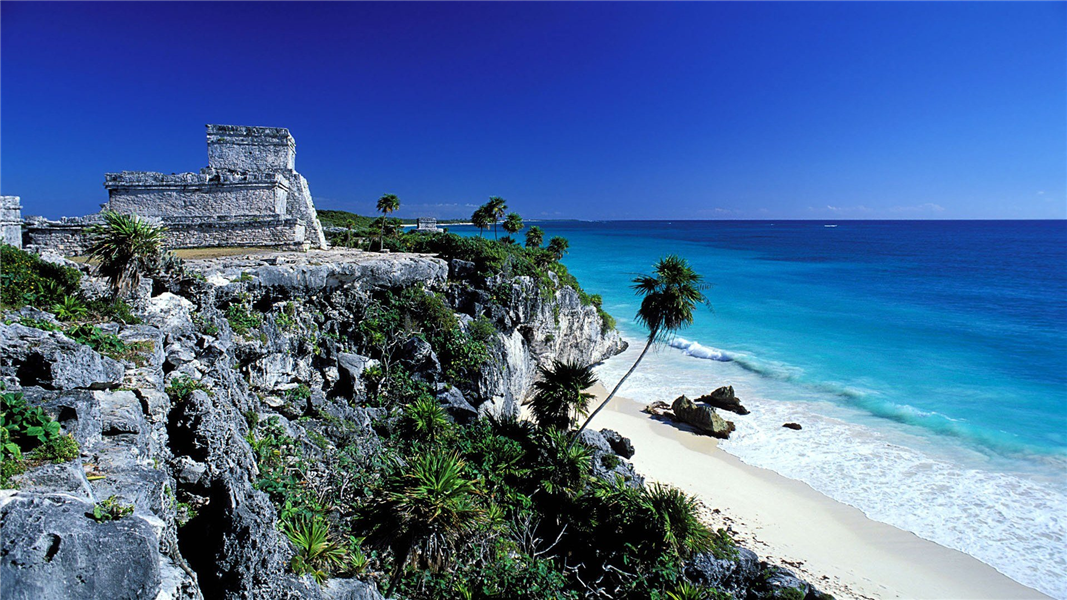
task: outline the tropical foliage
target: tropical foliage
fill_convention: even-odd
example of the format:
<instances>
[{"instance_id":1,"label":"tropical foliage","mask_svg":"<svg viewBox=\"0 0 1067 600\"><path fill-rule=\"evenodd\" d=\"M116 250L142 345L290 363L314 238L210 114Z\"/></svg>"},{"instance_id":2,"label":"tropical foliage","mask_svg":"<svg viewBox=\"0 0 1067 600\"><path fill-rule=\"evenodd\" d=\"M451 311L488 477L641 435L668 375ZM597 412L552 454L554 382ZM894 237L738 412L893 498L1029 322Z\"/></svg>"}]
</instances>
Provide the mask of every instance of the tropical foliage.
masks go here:
<instances>
[{"instance_id":1,"label":"tropical foliage","mask_svg":"<svg viewBox=\"0 0 1067 600\"><path fill-rule=\"evenodd\" d=\"M103 222L87 229L88 241L87 256L96 263L96 273L109 281L114 297L126 295L139 285L142 276L160 265L163 255L165 228L151 224L137 216L106 211L102 214Z\"/></svg>"},{"instance_id":2,"label":"tropical foliage","mask_svg":"<svg viewBox=\"0 0 1067 600\"><path fill-rule=\"evenodd\" d=\"M586 406L594 396L585 391L597 382L591 366L571 362L567 363L555 360L550 367L538 366L539 378L534 385L535 393L526 403L539 427L567 430L574 425L578 417L586 414Z\"/></svg>"},{"instance_id":3,"label":"tropical foliage","mask_svg":"<svg viewBox=\"0 0 1067 600\"><path fill-rule=\"evenodd\" d=\"M525 234L525 247L534 249L539 248L543 244L544 236L544 232L540 227L535 225L530 227Z\"/></svg>"},{"instance_id":4,"label":"tropical foliage","mask_svg":"<svg viewBox=\"0 0 1067 600\"><path fill-rule=\"evenodd\" d=\"M382 213L380 225L379 250L384 249L384 244L386 221L389 213L394 212L399 209L400 203L399 198L393 194L385 194L378 199L376 206L377 210Z\"/></svg>"}]
</instances>

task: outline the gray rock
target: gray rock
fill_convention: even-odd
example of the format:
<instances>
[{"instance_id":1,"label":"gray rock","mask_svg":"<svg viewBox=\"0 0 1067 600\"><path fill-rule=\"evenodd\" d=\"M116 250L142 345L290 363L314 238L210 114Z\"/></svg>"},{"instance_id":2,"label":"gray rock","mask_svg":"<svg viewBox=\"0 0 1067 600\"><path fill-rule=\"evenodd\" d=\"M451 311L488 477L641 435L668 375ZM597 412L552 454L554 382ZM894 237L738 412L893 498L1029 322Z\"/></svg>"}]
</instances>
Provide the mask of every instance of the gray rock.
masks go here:
<instances>
[{"instance_id":1,"label":"gray rock","mask_svg":"<svg viewBox=\"0 0 1067 600\"><path fill-rule=\"evenodd\" d=\"M156 597L161 585L157 534L146 521L135 515L108 522L97 522L88 516L94 510L91 503L61 494L35 495L5 492L0 510L3 535L0 545L0 595L9 600L130 599L151 599Z\"/></svg>"},{"instance_id":2,"label":"gray rock","mask_svg":"<svg viewBox=\"0 0 1067 600\"><path fill-rule=\"evenodd\" d=\"M434 384L441 380L441 366L437 356L428 342L417 336L413 336L406 341L401 349L401 363L410 371L414 378L421 380L427 383Z\"/></svg>"},{"instance_id":3,"label":"gray rock","mask_svg":"<svg viewBox=\"0 0 1067 600\"><path fill-rule=\"evenodd\" d=\"M744 407L734 393L732 386L723 386L710 393L696 399L695 402L708 404L713 407L732 412L741 415L747 415L750 411Z\"/></svg>"},{"instance_id":4,"label":"gray rock","mask_svg":"<svg viewBox=\"0 0 1067 600\"><path fill-rule=\"evenodd\" d=\"M748 598L748 589L758 586L763 569L757 555L747 548L738 548L738 553L735 559L720 559L709 553L696 554L687 564L684 572L687 579L699 585L718 589L738 599Z\"/></svg>"},{"instance_id":5,"label":"gray rock","mask_svg":"<svg viewBox=\"0 0 1067 600\"><path fill-rule=\"evenodd\" d=\"M370 367L380 365L379 361L358 354L344 353L338 353L336 358L338 375L338 380L330 392L331 396L353 399L361 399L365 396L366 390L363 374Z\"/></svg>"},{"instance_id":6,"label":"gray rock","mask_svg":"<svg viewBox=\"0 0 1067 600\"><path fill-rule=\"evenodd\" d=\"M140 434L147 429L140 400L133 391L116 391L114 392L95 392L94 394L100 407L100 415L103 435Z\"/></svg>"},{"instance_id":7,"label":"gray rock","mask_svg":"<svg viewBox=\"0 0 1067 600\"><path fill-rule=\"evenodd\" d=\"M436 397L455 422L466 423L478 417L478 411L468 403L462 392L457 387L442 385L436 396Z\"/></svg>"},{"instance_id":8,"label":"gray rock","mask_svg":"<svg viewBox=\"0 0 1067 600\"><path fill-rule=\"evenodd\" d=\"M101 355L87 346L77 343L58 332L48 332L19 325L0 325L0 375L16 377L23 387L38 386L48 389L110 389L120 385L125 372L123 365L119 362Z\"/></svg>"},{"instance_id":9,"label":"gray rock","mask_svg":"<svg viewBox=\"0 0 1067 600\"><path fill-rule=\"evenodd\" d=\"M606 429L601 429L600 432L611 448L612 452L624 458L628 459L633 457L635 450L630 439L623 436L614 430Z\"/></svg>"},{"instance_id":10,"label":"gray rock","mask_svg":"<svg viewBox=\"0 0 1067 600\"><path fill-rule=\"evenodd\" d=\"M702 433L725 440L734 429L733 423L722 418L709 406L695 404L684 395L677 398L671 405L675 420L692 426Z\"/></svg>"},{"instance_id":11,"label":"gray rock","mask_svg":"<svg viewBox=\"0 0 1067 600\"><path fill-rule=\"evenodd\" d=\"M476 274L476 265L472 262L459 259L453 259L449 261L449 279L462 280L470 278Z\"/></svg>"},{"instance_id":12,"label":"gray rock","mask_svg":"<svg viewBox=\"0 0 1067 600\"><path fill-rule=\"evenodd\" d=\"M35 492L42 493L63 493L90 502L93 498L93 492L86 477L80 460L76 459L64 463L56 464L48 463L32 469L21 475L14 477L13 481L23 493Z\"/></svg>"},{"instance_id":13,"label":"gray rock","mask_svg":"<svg viewBox=\"0 0 1067 600\"><path fill-rule=\"evenodd\" d=\"M385 600L384 596L379 593L375 584L353 579L330 579L322 590L324 598L331 600Z\"/></svg>"},{"instance_id":14,"label":"gray rock","mask_svg":"<svg viewBox=\"0 0 1067 600\"><path fill-rule=\"evenodd\" d=\"M610 445L602 433L594 430L584 429L578 437L578 441L597 452L610 453L612 452Z\"/></svg>"}]
</instances>

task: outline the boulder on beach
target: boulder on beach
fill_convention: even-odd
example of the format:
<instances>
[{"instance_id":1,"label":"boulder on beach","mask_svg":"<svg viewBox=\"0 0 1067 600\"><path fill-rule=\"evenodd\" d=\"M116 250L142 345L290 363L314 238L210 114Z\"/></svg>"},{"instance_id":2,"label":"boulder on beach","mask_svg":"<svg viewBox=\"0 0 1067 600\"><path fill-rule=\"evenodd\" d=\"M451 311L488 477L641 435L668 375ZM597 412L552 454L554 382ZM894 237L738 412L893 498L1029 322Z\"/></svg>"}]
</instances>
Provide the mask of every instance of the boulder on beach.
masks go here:
<instances>
[{"instance_id":1,"label":"boulder on beach","mask_svg":"<svg viewBox=\"0 0 1067 600\"><path fill-rule=\"evenodd\" d=\"M800 424L792 422L789 422L782 425L783 428L788 428L794 430L800 430L803 428Z\"/></svg>"},{"instance_id":2,"label":"boulder on beach","mask_svg":"<svg viewBox=\"0 0 1067 600\"><path fill-rule=\"evenodd\" d=\"M645 406L645 407L642 411L655 417L664 417L673 419L673 414L670 405L662 401L655 401Z\"/></svg>"},{"instance_id":3,"label":"boulder on beach","mask_svg":"<svg viewBox=\"0 0 1067 600\"><path fill-rule=\"evenodd\" d=\"M714 408L704 405L698 405L684 395L676 398L672 405L675 420L693 426L702 433L725 440L735 428L733 423L724 419L715 412Z\"/></svg>"},{"instance_id":4,"label":"boulder on beach","mask_svg":"<svg viewBox=\"0 0 1067 600\"><path fill-rule=\"evenodd\" d=\"M694 402L707 404L713 407L732 412L741 415L747 415L750 411L745 408L736 396L732 386L723 386L710 393L697 398Z\"/></svg>"}]
</instances>

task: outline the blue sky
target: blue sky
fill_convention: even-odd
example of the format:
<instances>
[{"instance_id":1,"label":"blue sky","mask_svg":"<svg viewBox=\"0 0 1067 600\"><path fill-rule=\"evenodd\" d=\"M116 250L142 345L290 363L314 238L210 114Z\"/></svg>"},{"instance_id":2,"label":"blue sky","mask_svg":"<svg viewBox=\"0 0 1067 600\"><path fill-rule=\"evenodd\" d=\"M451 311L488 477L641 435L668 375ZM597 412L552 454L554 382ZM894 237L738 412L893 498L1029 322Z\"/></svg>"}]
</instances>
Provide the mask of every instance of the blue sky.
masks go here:
<instances>
[{"instance_id":1,"label":"blue sky","mask_svg":"<svg viewBox=\"0 0 1067 600\"><path fill-rule=\"evenodd\" d=\"M721 218L1067 218L1067 12L1065 3L388 3L152 3L2 3L0 13L0 193L23 196L24 213L54 216L93 213L106 198L103 173L122 170L195 171L206 165L204 123L288 126L298 143L297 168L308 178L318 206L368 213L383 192L400 195L403 215L468 216L473 206L496 194L528 218L706 219Z\"/></svg>"}]
</instances>

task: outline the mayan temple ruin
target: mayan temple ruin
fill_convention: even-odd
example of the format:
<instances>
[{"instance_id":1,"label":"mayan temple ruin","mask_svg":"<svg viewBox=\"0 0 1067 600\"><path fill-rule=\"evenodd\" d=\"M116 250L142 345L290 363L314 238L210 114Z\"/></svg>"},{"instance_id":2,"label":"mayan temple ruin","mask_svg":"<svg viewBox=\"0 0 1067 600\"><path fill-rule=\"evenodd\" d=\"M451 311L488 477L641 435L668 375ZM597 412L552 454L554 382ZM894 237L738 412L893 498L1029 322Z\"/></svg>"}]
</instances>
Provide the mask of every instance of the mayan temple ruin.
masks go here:
<instances>
[{"instance_id":1,"label":"mayan temple ruin","mask_svg":"<svg viewBox=\"0 0 1067 600\"><path fill-rule=\"evenodd\" d=\"M286 128L214 125L207 126L208 166L195 173L164 174L155 172L127 171L106 174L104 185L110 197L104 209L127 214L136 214L167 226L167 245L172 248L244 246L264 246L286 248L327 248L327 243L315 209L306 179L295 170L295 141ZM53 221L37 218L27 219L25 226L26 246L36 250L51 250L67 255L81 253L84 228L99 220L99 215Z\"/></svg>"}]
</instances>

